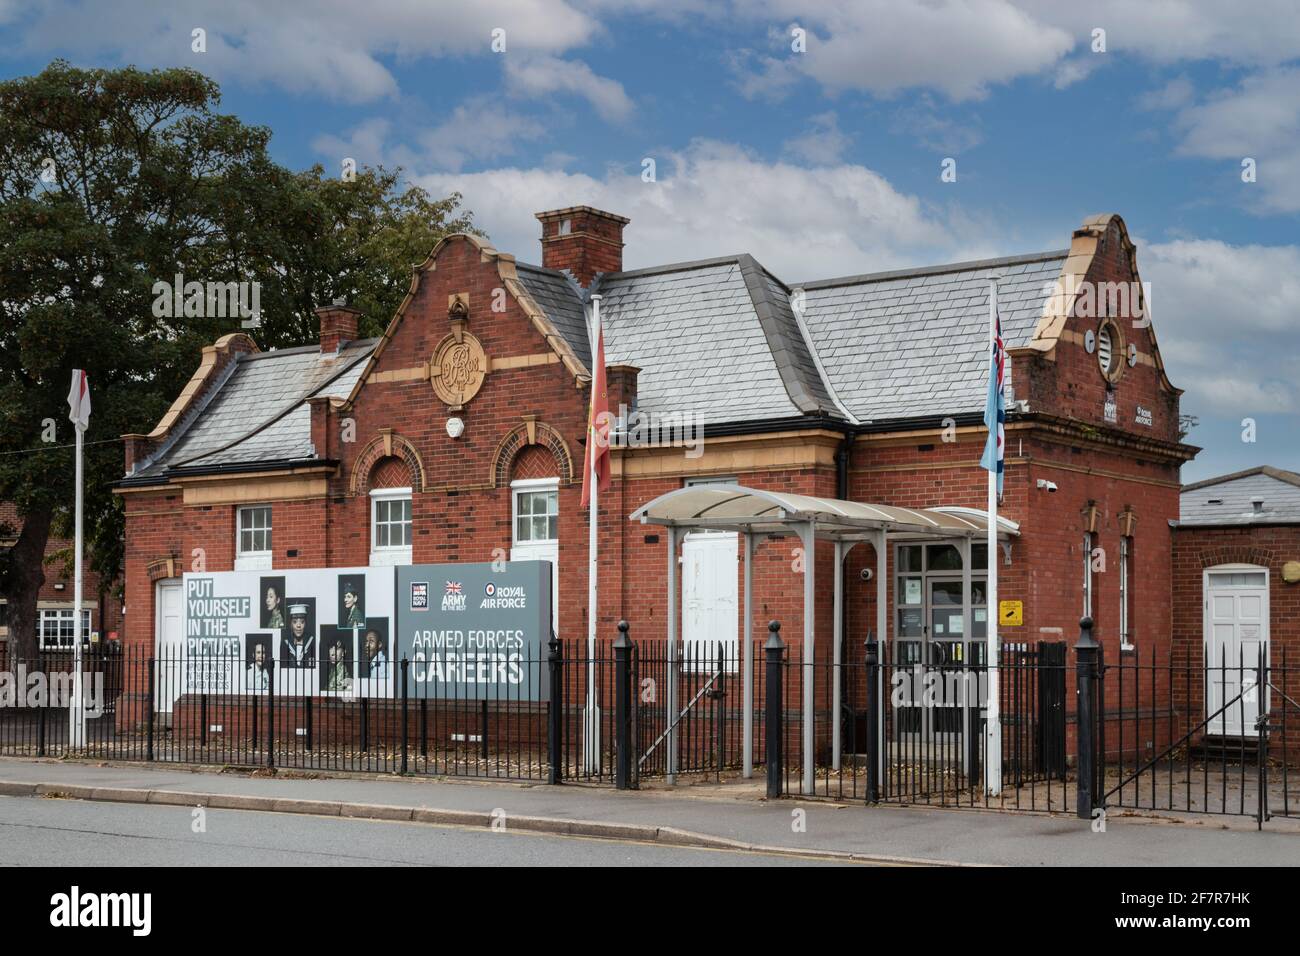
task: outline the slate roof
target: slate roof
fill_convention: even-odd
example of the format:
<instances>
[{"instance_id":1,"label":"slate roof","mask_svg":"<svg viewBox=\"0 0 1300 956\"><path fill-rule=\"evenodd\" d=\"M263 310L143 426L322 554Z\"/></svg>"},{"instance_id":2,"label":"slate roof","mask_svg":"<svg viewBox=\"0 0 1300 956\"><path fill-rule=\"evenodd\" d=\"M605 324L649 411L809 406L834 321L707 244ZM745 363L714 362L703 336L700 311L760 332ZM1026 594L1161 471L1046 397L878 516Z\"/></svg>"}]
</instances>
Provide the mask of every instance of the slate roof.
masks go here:
<instances>
[{"instance_id":1,"label":"slate roof","mask_svg":"<svg viewBox=\"0 0 1300 956\"><path fill-rule=\"evenodd\" d=\"M1009 349L1029 344L1042 313L1046 288L1059 277L1068 250L804 283L804 318L832 387L851 413L863 422L983 411L986 399L988 323L987 277L995 270L999 275L999 307L1004 341Z\"/></svg>"},{"instance_id":2,"label":"slate roof","mask_svg":"<svg viewBox=\"0 0 1300 956\"><path fill-rule=\"evenodd\" d=\"M1251 469L1187 485L1183 488L1180 499L1179 527L1294 523L1300 522L1300 474L1266 466ZM1262 501L1260 510L1256 511L1253 502Z\"/></svg>"},{"instance_id":3,"label":"slate roof","mask_svg":"<svg viewBox=\"0 0 1300 956\"><path fill-rule=\"evenodd\" d=\"M317 345L236 356L221 378L160 446L127 477L134 479L160 478L177 469L204 469L230 465L295 461L316 458L310 435L310 410L306 400L317 395L345 398L354 386L378 340L364 340L348 343L332 362L322 358Z\"/></svg>"},{"instance_id":4,"label":"slate roof","mask_svg":"<svg viewBox=\"0 0 1300 956\"><path fill-rule=\"evenodd\" d=\"M588 370L591 366L591 355L588 318L585 310L583 290L568 273L517 262L516 273L520 282L543 310Z\"/></svg>"},{"instance_id":5,"label":"slate roof","mask_svg":"<svg viewBox=\"0 0 1300 956\"><path fill-rule=\"evenodd\" d=\"M749 256L742 255L604 275L593 284L591 292L600 292L608 364L631 364L641 369L637 383L638 406L643 412L699 413L707 424L797 417L812 412L835 413L790 310L787 292Z\"/></svg>"},{"instance_id":6,"label":"slate roof","mask_svg":"<svg viewBox=\"0 0 1300 956\"><path fill-rule=\"evenodd\" d=\"M782 427L804 418L868 423L982 412L986 387L987 277L992 269L1001 275L1000 302L1004 338L1010 348L1028 344L1042 314L1046 288L1059 277L1067 251L1036 254L788 285L746 254L601 275L584 291L568 273L516 262L518 280L586 368L592 366L587 330L591 294L601 293L608 363L638 366L638 405L643 412L698 413L707 425L736 424ZM172 470L313 459L307 398L316 394L345 397L359 377L376 341L350 343L337 361L323 362L316 346L239 356L202 400L127 480L159 480ZM802 310L792 304L802 290Z\"/></svg>"}]
</instances>

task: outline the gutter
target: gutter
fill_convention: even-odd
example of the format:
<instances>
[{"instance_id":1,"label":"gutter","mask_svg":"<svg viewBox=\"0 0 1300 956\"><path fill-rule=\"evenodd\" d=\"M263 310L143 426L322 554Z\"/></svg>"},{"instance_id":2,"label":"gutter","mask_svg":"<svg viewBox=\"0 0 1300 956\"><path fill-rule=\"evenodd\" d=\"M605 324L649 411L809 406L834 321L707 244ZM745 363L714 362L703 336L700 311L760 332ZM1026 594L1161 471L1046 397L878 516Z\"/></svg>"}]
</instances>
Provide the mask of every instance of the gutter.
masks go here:
<instances>
[{"instance_id":1,"label":"gutter","mask_svg":"<svg viewBox=\"0 0 1300 956\"><path fill-rule=\"evenodd\" d=\"M170 484L174 479L190 477L215 476L252 472L272 472L289 471L304 468L329 468L336 467L341 463L336 459L307 458L266 462L247 462L208 466L194 466L172 469L161 475L123 479L110 486L114 488L135 488Z\"/></svg>"}]
</instances>

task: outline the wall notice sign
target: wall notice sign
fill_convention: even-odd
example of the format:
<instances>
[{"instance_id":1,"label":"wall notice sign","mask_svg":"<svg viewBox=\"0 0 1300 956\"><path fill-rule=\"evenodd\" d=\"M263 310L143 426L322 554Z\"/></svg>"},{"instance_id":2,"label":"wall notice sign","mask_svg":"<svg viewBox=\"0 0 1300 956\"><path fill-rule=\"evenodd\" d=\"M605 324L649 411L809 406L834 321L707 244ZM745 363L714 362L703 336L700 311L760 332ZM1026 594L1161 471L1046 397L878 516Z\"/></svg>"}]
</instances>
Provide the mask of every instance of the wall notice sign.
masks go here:
<instances>
[{"instance_id":1,"label":"wall notice sign","mask_svg":"<svg viewBox=\"0 0 1300 956\"><path fill-rule=\"evenodd\" d=\"M1135 424L1151 427L1153 422L1151 410L1142 406L1136 406L1135 419Z\"/></svg>"},{"instance_id":2,"label":"wall notice sign","mask_svg":"<svg viewBox=\"0 0 1300 956\"><path fill-rule=\"evenodd\" d=\"M1018 626L1023 625L1023 602L1019 600L1001 600L999 604L999 624L1007 626Z\"/></svg>"},{"instance_id":3,"label":"wall notice sign","mask_svg":"<svg viewBox=\"0 0 1300 956\"><path fill-rule=\"evenodd\" d=\"M904 603L913 605L921 603L922 598L921 581L918 579L909 579L905 579L905 598Z\"/></svg>"},{"instance_id":4,"label":"wall notice sign","mask_svg":"<svg viewBox=\"0 0 1300 956\"><path fill-rule=\"evenodd\" d=\"M1105 397L1104 407L1103 411L1104 419L1107 423L1117 423L1117 405L1114 393L1108 392Z\"/></svg>"}]
</instances>

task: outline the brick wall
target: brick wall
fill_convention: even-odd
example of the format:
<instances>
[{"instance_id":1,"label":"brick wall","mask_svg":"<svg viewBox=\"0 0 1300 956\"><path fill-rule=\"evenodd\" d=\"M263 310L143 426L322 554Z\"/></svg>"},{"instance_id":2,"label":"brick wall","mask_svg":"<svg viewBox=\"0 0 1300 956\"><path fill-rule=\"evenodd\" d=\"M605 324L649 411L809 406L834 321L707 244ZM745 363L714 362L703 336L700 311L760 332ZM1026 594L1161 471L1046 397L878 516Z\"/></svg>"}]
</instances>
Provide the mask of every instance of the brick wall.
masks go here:
<instances>
[{"instance_id":1,"label":"brick wall","mask_svg":"<svg viewBox=\"0 0 1300 956\"><path fill-rule=\"evenodd\" d=\"M442 244L352 407L313 409L318 452L342 462L322 494L272 503L276 569L368 564L370 488L413 485L414 562L488 562L512 547L510 478L559 477L559 632L564 638L582 638L587 632L587 519L579 505L587 395L515 299L506 295L504 312L491 311L502 281L498 259L467 238ZM1013 381L1035 417L1009 426L1003 514L1021 524L1007 566L999 553L1000 598L1024 600L1025 625L1002 629L1003 641L1075 640L1081 610L1084 510L1093 507L1107 569L1094 575L1094 616L1108 655L1118 652L1118 548L1122 514L1134 514L1133 631L1140 648L1168 650L1171 629L1169 521L1178 510L1177 398L1153 363L1128 368L1116 386L1121 420L1112 428L1101 420L1105 385L1095 359L1081 345L1087 320L1071 319L1051 355L1016 355ZM662 640L666 634L666 530L625 520L638 506L682 485L688 474L727 474L752 487L834 497L837 489L833 464L734 466L737 440L710 439L700 462L663 457L659 467L615 483L601 498L600 638L612 641L618 619L628 619L634 641ZM849 498L914 507L952 505L985 508L987 473L977 467L984 439L981 429L858 436L850 456ZM202 547L209 572L233 568L236 504L186 506L179 488L127 494L128 635L131 642L148 648L153 642L153 581L167 572L164 558L175 558L174 574L191 568L194 549ZM798 538L760 541L755 557L753 635L761 646L769 619L780 620L785 642L795 651L802 645L803 579L794 569ZM469 301L465 331L477 338L493 366L479 391L463 408L450 408L437 397L422 366L453 328L447 312L452 295ZM862 581L859 571L876 565L872 545L860 544L850 554L845 575L847 659L859 659L867 630L876 628L875 581ZM818 660L831 659L833 548L824 542L816 547ZM1133 274L1119 237L1095 261L1097 280ZM1154 410L1151 428L1132 422L1131 407L1141 403ZM464 434L452 440L445 425L452 414L464 420ZM1148 330L1125 331L1150 351ZM624 465L651 451L616 452ZM343 442L343 424L351 419L356 441ZM1058 485L1053 495L1035 487L1040 478ZM822 683L816 691L822 708L830 690Z\"/></svg>"},{"instance_id":2,"label":"brick wall","mask_svg":"<svg viewBox=\"0 0 1300 956\"><path fill-rule=\"evenodd\" d=\"M1257 526L1221 528L1177 528L1172 535L1173 648L1176 659L1197 668L1204 667L1204 569L1227 564L1247 564L1269 569L1270 665L1279 669L1273 682L1293 699L1300 700L1300 583L1285 583L1282 571L1285 562L1300 560L1300 526ZM1203 682L1194 681L1188 686L1176 688L1177 699L1192 713L1205 717ZM1275 706L1281 706L1282 700L1274 699ZM1292 710L1287 719L1298 716Z\"/></svg>"}]
</instances>

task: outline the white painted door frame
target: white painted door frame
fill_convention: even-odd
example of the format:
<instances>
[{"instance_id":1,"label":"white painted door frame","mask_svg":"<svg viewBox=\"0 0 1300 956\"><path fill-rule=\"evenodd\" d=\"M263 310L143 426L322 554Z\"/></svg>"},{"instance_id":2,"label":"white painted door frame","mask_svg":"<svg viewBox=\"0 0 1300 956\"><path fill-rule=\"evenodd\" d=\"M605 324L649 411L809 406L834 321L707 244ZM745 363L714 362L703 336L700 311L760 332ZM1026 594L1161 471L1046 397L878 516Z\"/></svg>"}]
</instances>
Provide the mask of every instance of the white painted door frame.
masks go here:
<instances>
[{"instance_id":1,"label":"white painted door frame","mask_svg":"<svg viewBox=\"0 0 1300 956\"><path fill-rule=\"evenodd\" d=\"M185 678L183 658L185 646L184 641L183 586L182 579L178 577L155 581L155 612L154 655L157 660L155 667L155 711L170 715L174 701L183 693ZM174 621L174 634L169 638L168 632L168 621Z\"/></svg>"},{"instance_id":2,"label":"white painted door frame","mask_svg":"<svg viewBox=\"0 0 1300 956\"><path fill-rule=\"evenodd\" d=\"M1209 734L1232 736L1256 736L1255 719L1267 702L1267 688L1258 688L1258 665L1261 645L1265 662L1270 660L1269 597L1269 568L1246 564L1228 564L1206 568L1203 572L1203 650L1205 665L1205 714L1207 718L1242 691L1241 699L1230 704L1224 713L1209 721L1206 730ZM1263 586L1214 581L1235 574L1263 575Z\"/></svg>"},{"instance_id":3,"label":"white painted door frame","mask_svg":"<svg viewBox=\"0 0 1300 956\"><path fill-rule=\"evenodd\" d=\"M552 628L558 637L559 579L559 568L558 564L559 546L558 537L552 540L521 542L517 541L518 525L518 497L521 492L556 492L558 509L559 477L538 479L520 479L511 482L511 561L546 560L552 564Z\"/></svg>"}]
</instances>

